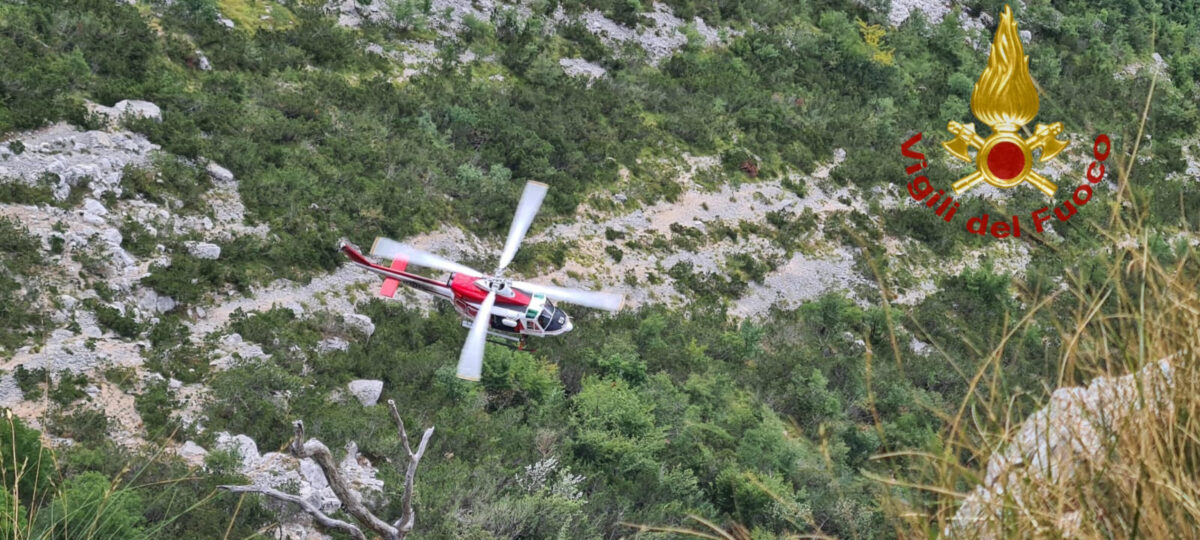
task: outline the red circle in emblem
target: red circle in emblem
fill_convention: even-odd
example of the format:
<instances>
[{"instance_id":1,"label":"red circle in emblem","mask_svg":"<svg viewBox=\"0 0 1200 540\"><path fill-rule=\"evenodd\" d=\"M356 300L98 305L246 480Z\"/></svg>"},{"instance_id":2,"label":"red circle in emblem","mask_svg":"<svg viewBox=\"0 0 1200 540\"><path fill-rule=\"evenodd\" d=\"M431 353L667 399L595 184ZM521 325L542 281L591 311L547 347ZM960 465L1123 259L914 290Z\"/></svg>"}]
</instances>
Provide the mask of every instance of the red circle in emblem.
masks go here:
<instances>
[{"instance_id":1,"label":"red circle in emblem","mask_svg":"<svg viewBox=\"0 0 1200 540\"><path fill-rule=\"evenodd\" d=\"M1014 178L1024 170L1025 160L1023 150L1016 144L1009 141L1000 141L988 153L987 164L989 170L997 179L1006 180Z\"/></svg>"}]
</instances>

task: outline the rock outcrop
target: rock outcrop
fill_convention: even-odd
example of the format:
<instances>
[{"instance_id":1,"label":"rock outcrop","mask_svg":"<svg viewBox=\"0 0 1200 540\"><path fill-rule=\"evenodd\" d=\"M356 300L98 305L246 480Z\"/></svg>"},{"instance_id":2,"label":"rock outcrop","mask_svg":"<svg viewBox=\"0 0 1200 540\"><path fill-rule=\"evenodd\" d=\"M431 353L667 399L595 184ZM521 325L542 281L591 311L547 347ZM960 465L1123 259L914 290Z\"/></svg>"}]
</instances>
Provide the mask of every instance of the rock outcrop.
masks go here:
<instances>
[{"instance_id":1,"label":"rock outcrop","mask_svg":"<svg viewBox=\"0 0 1200 540\"><path fill-rule=\"evenodd\" d=\"M54 197L58 200L65 200L73 187L86 180L90 181L90 189L96 198L108 191L121 195L120 182L124 166L145 166L150 162L150 153L160 148L149 141L144 136L124 131L82 131L65 123L58 123L45 128L18 136L25 149L19 155L11 151L11 144L0 148L0 179L7 181L17 180L30 184L50 178Z\"/></svg>"},{"instance_id":2,"label":"rock outcrop","mask_svg":"<svg viewBox=\"0 0 1200 540\"><path fill-rule=\"evenodd\" d=\"M149 119L161 122L162 116L161 109L154 103L141 100L122 100L110 107L90 102L87 105L90 112L104 118L111 126L115 126L121 121L128 118L137 119Z\"/></svg>"},{"instance_id":3,"label":"rock outcrop","mask_svg":"<svg viewBox=\"0 0 1200 540\"><path fill-rule=\"evenodd\" d=\"M348 390L363 406L371 406L376 404L382 392L383 382L379 380L353 380L348 385Z\"/></svg>"},{"instance_id":4,"label":"rock outcrop","mask_svg":"<svg viewBox=\"0 0 1200 540\"><path fill-rule=\"evenodd\" d=\"M1113 458L1112 444L1114 431L1135 413L1150 415L1168 414L1173 406L1170 396L1174 368L1169 358L1146 365L1136 373L1114 378L1102 377L1095 379L1086 387L1070 387L1057 389L1046 406L1025 420L1011 438L1011 442L989 459L983 484L975 488L961 505L946 533L951 536L966 536L974 538L1001 538L1000 520L1005 506L1015 506L1018 513L1029 507L1036 508L1037 489L1049 485L1069 485L1081 471L1103 470L1107 462ZM1063 517L1058 524L1060 534L1069 538L1082 516L1076 512Z\"/></svg>"},{"instance_id":5,"label":"rock outcrop","mask_svg":"<svg viewBox=\"0 0 1200 540\"><path fill-rule=\"evenodd\" d=\"M221 246L206 242L185 242L185 246L191 256L201 259L214 260L219 259L221 252Z\"/></svg>"},{"instance_id":6,"label":"rock outcrop","mask_svg":"<svg viewBox=\"0 0 1200 540\"><path fill-rule=\"evenodd\" d=\"M364 315L353 313L343 313L343 322L348 329L359 333L368 338L374 334L375 330L375 326L371 319Z\"/></svg>"},{"instance_id":7,"label":"rock outcrop","mask_svg":"<svg viewBox=\"0 0 1200 540\"><path fill-rule=\"evenodd\" d=\"M291 485L299 496L328 514L340 508L340 503L316 462L309 458L298 460L287 453L269 452L261 455L254 440L245 435L234 435L223 432L217 434L216 449L235 453L240 458L238 472L248 478L252 485L282 489L284 485ZM367 503L377 502L382 495L383 481L377 478L377 469L359 452L356 443L350 442L346 447L346 456L339 464L340 470L351 486L367 497L376 499ZM289 521L305 524L309 522L308 516L293 506L267 499L276 509L289 517ZM177 451L182 457L185 453L194 460L198 458L202 461L207 452L193 443L185 444Z\"/></svg>"}]
</instances>

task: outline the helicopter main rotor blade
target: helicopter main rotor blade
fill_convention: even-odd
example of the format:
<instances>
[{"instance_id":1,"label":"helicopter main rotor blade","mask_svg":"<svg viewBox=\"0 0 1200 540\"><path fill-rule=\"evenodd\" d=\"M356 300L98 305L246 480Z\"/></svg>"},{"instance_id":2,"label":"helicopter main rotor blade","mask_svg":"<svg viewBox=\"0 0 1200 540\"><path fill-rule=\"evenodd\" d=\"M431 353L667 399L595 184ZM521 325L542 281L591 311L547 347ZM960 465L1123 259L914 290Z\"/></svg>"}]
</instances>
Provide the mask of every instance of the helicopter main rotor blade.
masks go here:
<instances>
[{"instance_id":1,"label":"helicopter main rotor blade","mask_svg":"<svg viewBox=\"0 0 1200 540\"><path fill-rule=\"evenodd\" d=\"M522 196L515 213L506 242L497 267L496 274L499 275L507 266L511 262L540 207L548 189L546 184L531 181L526 183Z\"/></svg>"},{"instance_id":2,"label":"helicopter main rotor blade","mask_svg":"<svg viewBox=\"0 0 1200 540\"><path fill-rule=\"evenodd\" d=\"M598 292L579 289L573 289L533 283L518 281L512 281L512 286L534 293L541 293L553 300L609 311L619 311L625 298L621 294Z\"/></svg>"},{"instance_id":3,"label":"helicopter main rotor blade","mask_svg":"<svg viewBox=\"0 0 1200 540\"><path fill-rule=\"evenodd\" d=\"M490 315L496 299L496 291L491 291L482 303L476 315L462 350L457 368L457 376L465 380L476 381L480 380L483 360L486 344L486 336L490 321Z\"/></svg>"},{"instance_id":4,"label":"helicopter main rotor blade","mask_svg":"<svg viewBox=\"0 0 1200 540\"><path fill-rule=\"evenodd\" d=\"M371 249L371 254L378 257L389 259L400 257L407 260L409 264L455 273L461 273L478 276L484 275L482 273L469 267L407 245L385 238L377 237Z\"/></svg>"}]
</instances>

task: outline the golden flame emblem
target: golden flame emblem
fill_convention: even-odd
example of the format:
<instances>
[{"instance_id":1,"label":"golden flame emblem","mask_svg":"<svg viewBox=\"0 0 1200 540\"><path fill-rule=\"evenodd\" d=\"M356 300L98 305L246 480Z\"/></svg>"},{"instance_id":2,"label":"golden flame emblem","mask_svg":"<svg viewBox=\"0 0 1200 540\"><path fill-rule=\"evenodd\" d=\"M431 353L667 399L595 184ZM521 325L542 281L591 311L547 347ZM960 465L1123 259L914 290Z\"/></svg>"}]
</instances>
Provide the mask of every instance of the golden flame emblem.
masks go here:
<instances>
[{"instance_id":1,"label":"golden flame emblem","mask_svg":"<svg viewBox=\"0 0 1200 540\"><path fill-rule=\"evenodd\" d=\"M976 163L976 171L954 183L953 188L959 194L984 181L999 188L1009 188L1027 181L1052 198L1057 189L1055 184L1032 170L1034 150L1041 149L1039 162L1047 162L1067 147L1068 142L1055 138L1064 131L1061 121L1048 125L1038 124L1032 136L1024 140L1016 132L1037 116L1039 105L1038 94L1028 68L1029 57L1025 54L1010 6L1005 6L989 55L988 64L974 87L971 98L971 109L976 118L991 127L993 134L985 139L976 134L974 124L964 125L954 121L949 122L948 129L956 138L942 144L952 155L964 161ZM969 148L976 148L976 157L971 159Z\"/></svg>"}]
</instances>

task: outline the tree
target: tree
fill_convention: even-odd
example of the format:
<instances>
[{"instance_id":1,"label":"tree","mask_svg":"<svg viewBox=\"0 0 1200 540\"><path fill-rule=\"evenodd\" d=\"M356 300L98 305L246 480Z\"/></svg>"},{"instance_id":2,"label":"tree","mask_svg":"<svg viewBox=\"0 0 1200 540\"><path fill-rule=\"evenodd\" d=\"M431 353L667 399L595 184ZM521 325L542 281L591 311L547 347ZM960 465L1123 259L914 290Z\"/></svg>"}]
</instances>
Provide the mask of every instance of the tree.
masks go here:
<instances>
[{"instance_id":1,"label":"tree","mask_svg":"<svg viewBox=\"0 0 1200 540\"><path fill-rule=\"evenodd\" d=\"M294 422L295 436L289 448L292 455L298 459L311 458L317 463L344 510L352 516L363 526L385 540L401 540L411 532L415 521L412 499L416 470L434 431L433 427L426 429L415 453L411 448L406 429L393 400L387 401L408 458L402 501L402 509L400 518L390 523L378 517L363 504L361 494L351 488L341 472L328 447L319 441L306 439L303 421ZM358 540L366 540L367 536L360 527L345 521L330 517L302 498L270 488L250 485L224 485L220 488L233 493L260 493L279 500L296 504L323 527L340 531Z\"/></svg>"}]
</instances>

